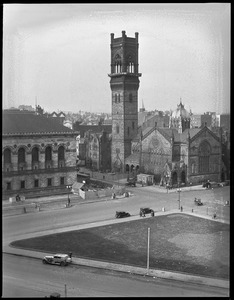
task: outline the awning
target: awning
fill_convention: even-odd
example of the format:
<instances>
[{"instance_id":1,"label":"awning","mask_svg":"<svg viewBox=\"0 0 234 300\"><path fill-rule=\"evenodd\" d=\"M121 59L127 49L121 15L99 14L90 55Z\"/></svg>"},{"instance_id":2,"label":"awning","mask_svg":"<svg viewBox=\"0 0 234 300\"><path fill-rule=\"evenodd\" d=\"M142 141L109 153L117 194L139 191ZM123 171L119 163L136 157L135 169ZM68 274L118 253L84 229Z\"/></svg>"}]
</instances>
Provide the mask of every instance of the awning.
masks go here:
<instances>
[{"instance_id":1,"label":"awning","mask_svg":"<svg viewBox=\"0 0 234 300\"><path fill-rule=\"evenodd\" d=\"M78 193L79 195L79 191L84 185L84 183L76 182L72 185L72 192L74 193Z\"/></svg>"}]
</instances>

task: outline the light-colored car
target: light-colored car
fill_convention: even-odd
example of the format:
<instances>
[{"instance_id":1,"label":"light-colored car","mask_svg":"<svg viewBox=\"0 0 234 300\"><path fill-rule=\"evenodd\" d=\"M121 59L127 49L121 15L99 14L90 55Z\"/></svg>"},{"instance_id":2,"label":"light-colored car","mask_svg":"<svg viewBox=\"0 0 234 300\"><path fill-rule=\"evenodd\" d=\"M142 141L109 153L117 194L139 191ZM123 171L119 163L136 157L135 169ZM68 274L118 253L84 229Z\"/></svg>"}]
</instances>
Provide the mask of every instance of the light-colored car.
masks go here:
<instances>
[{"instance_id":1,"label":"light-colored car","mask_svg":"<svg viewBox=\"0 0 234 300\"><path fill-rule=\"evenodd\" d=\"M72 261L72 257L67 254L57 254L53 255L49 255L44 257L42 261L45 264L56 264L61 266L65 266L71 263Z\"/></svg>"}]
</instances>

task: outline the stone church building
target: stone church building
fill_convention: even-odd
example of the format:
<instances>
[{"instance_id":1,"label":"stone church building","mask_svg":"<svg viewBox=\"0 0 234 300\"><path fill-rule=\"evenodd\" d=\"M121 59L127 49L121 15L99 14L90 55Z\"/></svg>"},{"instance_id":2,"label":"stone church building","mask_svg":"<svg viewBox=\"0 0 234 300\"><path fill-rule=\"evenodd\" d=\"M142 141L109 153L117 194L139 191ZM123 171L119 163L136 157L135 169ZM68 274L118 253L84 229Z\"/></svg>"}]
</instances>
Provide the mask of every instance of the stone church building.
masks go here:
<instances>
[{"instance_id":1,"label":"stone church building","mask_svg":"<svg viewBox=\"0 0 234 300\"><path fill-rule=\"evenodd\" d=\"M167 184L174 185L184 185L190 183L200 183L206 180L215 181L220 181L226 171L222 158L222 139L221 134L217 135L206 126L203 128L190 128L191 112L187 111L181 101L177 106L176 110L171 113L169 120L169 128L157 126L157 122L152 126L146 128L142 127L138 127L138 99L139 77L140 77L138 59L138 33L135 33L135 38L127 37L125 31L122 31L122 36L117 38L111 32L111 62L110 85L112 93L112 133L111 162L113 171L130 173L134 171L136 173L142 172L154 175L156 181L163 185Z\"/></svg>"},{"instance_id":2,"label":"stone church building","mask_svg":"<svg viewBox=\"0 0 234 300\"><path fill-rule=\"evenodd\" d=\"M154 127L149 127L139 133L137 137L132 141L132 153L125 161L125 170L128 172L136 171L155 175L155 180L162 185L168 184L173 186L184 185L191 183L198 184L207 180L219 182L221 179L221 173L225 171L225 167L222 161L222 148L221 139L207 127L199 128L190 128L190 115L185 109L181 102L175 111L171 114L170 121L170 128L159 128L156 123Z\"/></svg>"}]
</instances>

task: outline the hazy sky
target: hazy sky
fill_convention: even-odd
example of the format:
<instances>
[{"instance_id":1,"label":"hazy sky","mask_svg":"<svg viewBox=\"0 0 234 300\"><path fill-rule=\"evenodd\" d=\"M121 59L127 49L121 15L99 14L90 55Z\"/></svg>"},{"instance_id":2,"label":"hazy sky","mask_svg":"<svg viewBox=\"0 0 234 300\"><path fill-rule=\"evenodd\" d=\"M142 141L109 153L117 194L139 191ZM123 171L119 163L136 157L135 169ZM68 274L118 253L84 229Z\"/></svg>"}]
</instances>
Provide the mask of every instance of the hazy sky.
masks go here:
<instances>
[{"instance_id":1,"label":"hazy sky","mask_svg":"<svg viewBox=\"0 0 234 300\"><path fill-rule=\"evenodd\" d=\"M144 104L146 110L166 110L175 109L181 98L186 109L191 109L193 113L202 113L206 111L215 111L219 113L229 112L230 104L230 3L218 3L208 4L84 4L3 4L3 108L17 107L21 104L31 105L35 108L35 101L49 112L61 110L77 112L81 110L96 112L111 112L111 93L108 74L110 70L110 32L120 37L124 29L128 37L135 37L135 32L139 32L139 72L141 72L138 103L139 109Z\"/></svg>"}]
</instances>

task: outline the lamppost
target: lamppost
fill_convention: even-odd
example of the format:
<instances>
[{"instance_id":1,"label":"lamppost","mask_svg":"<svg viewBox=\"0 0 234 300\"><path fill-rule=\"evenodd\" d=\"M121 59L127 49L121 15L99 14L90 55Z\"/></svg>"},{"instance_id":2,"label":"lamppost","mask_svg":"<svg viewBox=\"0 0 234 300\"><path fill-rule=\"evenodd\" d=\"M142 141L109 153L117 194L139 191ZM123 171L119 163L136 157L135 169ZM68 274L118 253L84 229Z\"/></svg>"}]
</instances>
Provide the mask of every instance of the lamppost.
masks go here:
<instances>
[{"instance_id":1,"label":"lamppost","mask_svg":"<svg viewBox=\"0 0 234 300\"><path fill-rule=\"evenodd\" d=\"M147 276L149 273L149 257L150 243L150 228L148 228L148 237L147 241L148 239L147 246Z\"/></svg>"},{"instance_id":2,"label":"lamppost","mask_svg":"<svg viewBox=\"0 0 234 300\"><path fill-rule=\"evenodd\" d=\"M72 185L66 185L66 187L68 190L68 205L70 205L70 199L69 194L70 190L72 187Z\"/></svg>"},{"instance_id":3,"label":"lamppost","mask_svg":"<svg viewBox=\"0 0 234 300\"><path fill-rule=\"evenodd\" d=\"M179 187L177 190L179 197L178 199L179 203L179 211L181 209L180 202L181 201L180 198L181 189Z\"/></svg>"},{"instance_id":4,"label":"lamppost","mask_svg":"<svg viewBox=\"0 0 234 300\"><path fill-rule=\"evenodd\" d=\"M167 192L168 194L169 184L169 175L167 173L166 178L166 184Z\"/></svg>"}]
</instances>

